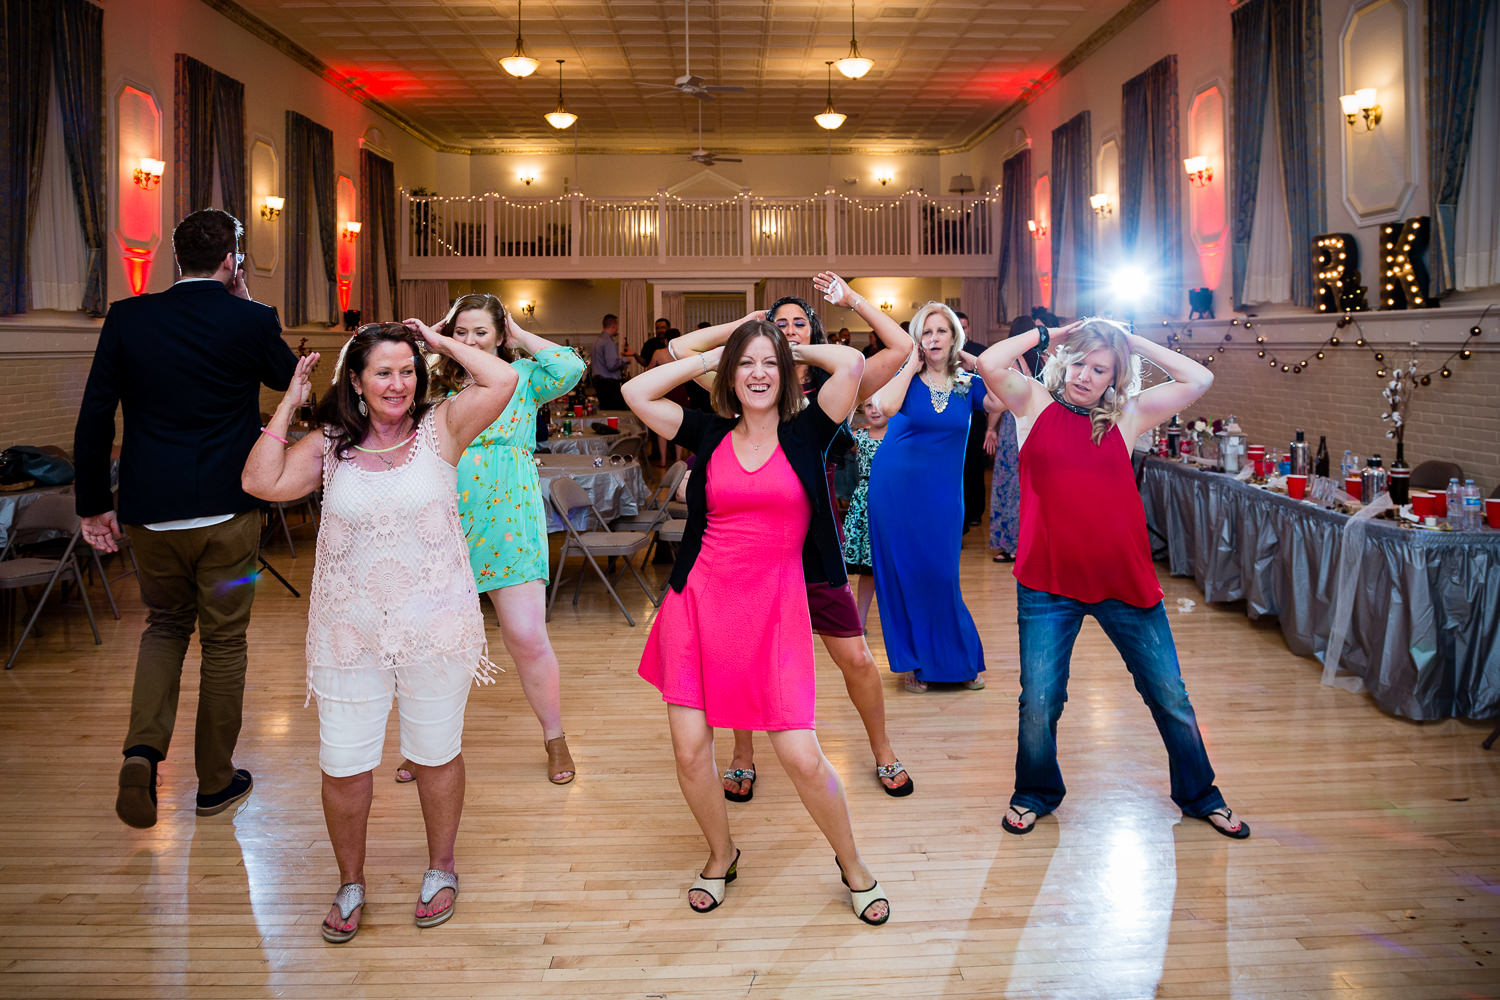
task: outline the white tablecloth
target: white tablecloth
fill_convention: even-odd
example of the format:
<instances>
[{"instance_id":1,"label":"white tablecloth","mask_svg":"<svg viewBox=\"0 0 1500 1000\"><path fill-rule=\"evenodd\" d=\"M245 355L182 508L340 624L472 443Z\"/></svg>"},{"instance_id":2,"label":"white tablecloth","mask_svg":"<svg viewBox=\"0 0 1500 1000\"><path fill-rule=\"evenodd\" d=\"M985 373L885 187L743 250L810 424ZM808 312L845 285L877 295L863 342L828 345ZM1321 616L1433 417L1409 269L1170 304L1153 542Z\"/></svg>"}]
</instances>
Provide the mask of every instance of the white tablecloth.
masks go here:
<instances>
[{"instance_id":1,"label":"white tablecloth","mask_svg":"<svg viewBox=\"0 0 1500 1000\"><path fill-rule=\"evenodd\" d=\"M602 516L608 520L635 516L650 494L640 464L634 460L618 466L610 465L607 459L602 467L595 467L591 456L554 454L537 456L543 461L538 470L544 497L549 498L550 481L562 475L573 476L590 496ZM551 506L550 499L543 499L546 504L548 531L564 531L564 526ZM596 531L602 527L589 514L587 528ZM574 518L576 527L584 528L576 514Z\"/></svg>"}]
</instances>

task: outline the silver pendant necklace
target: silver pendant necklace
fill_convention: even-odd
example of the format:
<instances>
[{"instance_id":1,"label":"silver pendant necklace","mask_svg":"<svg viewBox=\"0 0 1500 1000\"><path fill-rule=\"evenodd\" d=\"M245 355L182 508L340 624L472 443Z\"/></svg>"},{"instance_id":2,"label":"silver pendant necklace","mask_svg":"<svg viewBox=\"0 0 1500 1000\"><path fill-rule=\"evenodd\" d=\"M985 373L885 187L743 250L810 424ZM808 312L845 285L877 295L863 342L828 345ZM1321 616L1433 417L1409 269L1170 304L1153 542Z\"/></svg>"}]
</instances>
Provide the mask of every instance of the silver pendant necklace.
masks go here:
<instances>
[{"instance_id":1,"label":"silver pendant necklace","mask_svg":"<svg viewBox=\"0 0 1500 1000\"><path fill-rule=\"evenodd\" d=\"M922 380L929 390L931 404L935 413L943 413L948 405L952 391L953 383L951 378L945 380L945 387L940 390L936 388L928 381L928 377L924 373Z\"/></svg>"}]
</instances>

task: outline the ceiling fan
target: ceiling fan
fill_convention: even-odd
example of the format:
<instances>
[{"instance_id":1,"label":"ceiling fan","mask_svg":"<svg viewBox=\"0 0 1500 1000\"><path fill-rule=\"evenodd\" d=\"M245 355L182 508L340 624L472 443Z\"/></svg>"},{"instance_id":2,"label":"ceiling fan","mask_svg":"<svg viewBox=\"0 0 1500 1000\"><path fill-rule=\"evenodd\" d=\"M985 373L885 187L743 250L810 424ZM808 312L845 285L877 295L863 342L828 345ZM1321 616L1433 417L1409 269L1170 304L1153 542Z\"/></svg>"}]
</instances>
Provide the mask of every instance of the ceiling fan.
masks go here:
<instances>
[{"instance_id":1,"label":"ceiling fan","mask_svg":"<svg viewBox=\"0 0 1500 1000\"><path fill-rule=\"evenodd\" d=\"M710 85L702 78L692 73L690 66L691 45L690 40L690 21L688 0L684 0L685 34L685 72L670 85L658 84L646 84L650 87L674 90L702 101L713 101L715 93L742 92L747 88L737 85Z\"/></svg>"},{"instance_id":2,"label":"ceiling fan","mask_svg":"<svg viewBox=\"0 0 1500 1000\"><path fill-rule=\"evenodd\" d=\"M703 147L702 140L702 106L698 105L698 147L689 156L690 160L706 166L711 166L718 162L730 162L734 163L743 162L741 158L727 157L706 151Z\"/></svg>"}]
</instances>

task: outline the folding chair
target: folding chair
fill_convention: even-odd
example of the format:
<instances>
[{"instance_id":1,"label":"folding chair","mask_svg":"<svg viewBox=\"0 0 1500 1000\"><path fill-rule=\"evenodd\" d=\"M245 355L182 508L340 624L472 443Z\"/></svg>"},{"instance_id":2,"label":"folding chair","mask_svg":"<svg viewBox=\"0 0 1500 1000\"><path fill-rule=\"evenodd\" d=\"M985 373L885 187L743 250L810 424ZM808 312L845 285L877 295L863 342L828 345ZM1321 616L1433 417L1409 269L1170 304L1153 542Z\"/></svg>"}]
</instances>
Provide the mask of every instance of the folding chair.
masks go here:
<instances>
[{"instance_id":1,"label":"folding chair","mask_svg":"<svg viewBox=\"0 0 1500 1000\"><path fill-rule=\"evenodd\" d=\"M566 561L575 551L597 573L629 624L634 627L635 622L618 595L611 580L597 561L595 557L620 557L624 566L615 574L616 582L628 568L654 606L660 603L631 560L649 544L652 536L646 531L612 531L582 486L571 477L564 475L551 481L549 491L549 498L565 528L567 537L559 554L559 560L548 601L546 620L550 620ZM574 510L585 510L592 513L603 527L602 531L580 531L575 527L571 514ZM577 605L585 572L580 565L573 601Z\"/></svg>"},{"instance_id":2,"label":"folding chair","mask_svg":"<svg viewBox=\"0 0 1500 1000\"><path fill-rule=\"evenodd\" d=\"M40 586L44 588L5 665L6 670L11 669L27 636L31 633L46 602L59 580L71 580L77 584L96 645L102 645L84 580L82 564L77 550L81 537L81 520L75 512L75 496L54 494L41 497L19 513L6 546L0 553L0 590L19 590L26 587ZM36 556L11 556L18 546L30 538L53 532L62 532L68 540L59 558L47 558Z\"/></svg>"},{"instance_id":3,"label":"folding chair","mask_svg":"<svg viewBox=\"0 0 1500 1000\"><path fill-rule=\"evenodd\" d=\"M263 542L274 532L274 520L279 519L283 534L288 544L292 558L296 559L296 552L291 533L292 529L287 518L287 511L299 508L303 508L303 518L297 527L302 527L310 523L316 528L318 524L318 493L316 490L296 500L284 502L272 501L269 508L268 517L269 522Z\"/></svg>"},{"instance_id":4,"label":"folding chair","mask_svg":"<svg viewBox=\"0 0 1500 1000\"><path fill-rule=\"evenodd\" d=\"M636 530L653 531L670 516L669 504L687 471L686 462L678 461L666 470L657 488L648 499L647 504L639 509L638 514L634 517L617 519L612 526L615 530Z\"/></svg>"}]
</instances>

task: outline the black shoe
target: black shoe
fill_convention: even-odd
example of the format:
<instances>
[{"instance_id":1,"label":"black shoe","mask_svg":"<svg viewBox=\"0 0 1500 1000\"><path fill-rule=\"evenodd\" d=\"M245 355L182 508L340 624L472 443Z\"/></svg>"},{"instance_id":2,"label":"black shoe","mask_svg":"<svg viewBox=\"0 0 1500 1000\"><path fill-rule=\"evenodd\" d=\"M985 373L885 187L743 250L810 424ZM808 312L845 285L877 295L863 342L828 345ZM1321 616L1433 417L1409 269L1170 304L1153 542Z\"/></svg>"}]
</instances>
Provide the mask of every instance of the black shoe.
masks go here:
<instances>
[{"instance_id":1,"label":"black shoe","mask_svg":"<svg viewBox=\"0 0 1500 1000\"><path fill-rule=\"evenodd\" d=\"M198 794L196 812L197 816L212 816L221 813L248 796L252 788L253 782L251 774L247 769L239 768L234 771L234 777L226 788L217 793L210 795Z\"/></svg>"},{"instance_id":2,"label":"black shoe","mask_svg":"<svg viewBox=\"0 0 1500 1000\"><path fill-rule=\"evenodd\" d=\"M117 795L116 812L120 819L131 827L145 829L154 826L157 820L157 795L156 791L157 765L146 757L130 756L125 759L119 774L119 790Z\"/></svg>"}]
</instances>

